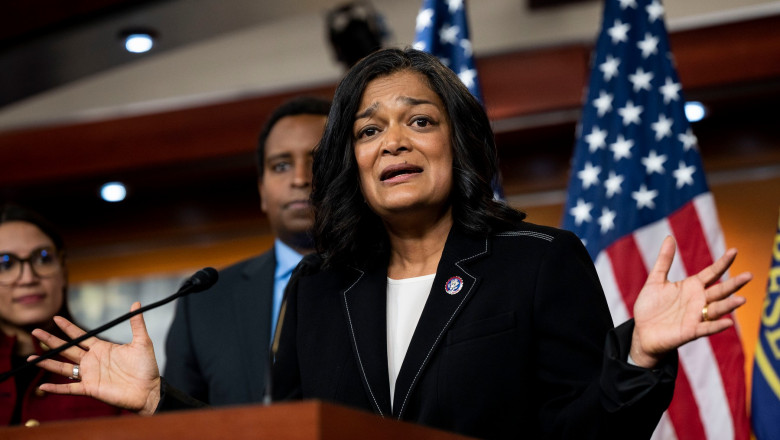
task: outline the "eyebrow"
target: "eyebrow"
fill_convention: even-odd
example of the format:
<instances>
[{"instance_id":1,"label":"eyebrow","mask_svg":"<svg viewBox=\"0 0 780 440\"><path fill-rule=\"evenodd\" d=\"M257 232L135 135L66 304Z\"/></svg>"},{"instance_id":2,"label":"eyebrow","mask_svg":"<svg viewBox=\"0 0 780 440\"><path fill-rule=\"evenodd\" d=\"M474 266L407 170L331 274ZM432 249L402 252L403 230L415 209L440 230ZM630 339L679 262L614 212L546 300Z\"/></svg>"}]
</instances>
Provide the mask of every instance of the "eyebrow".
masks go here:
<instances>
[{"instance_id":1,"label":"eyebrow","mask_svg":"<svg viewBox=\"0 0 780 440\"><path fill-rule=\"evenodd\" d=\"M413 106L425 104L435 105L435 103L429 100L424 99L420 99L404 96L398 98L398 100L410 106ZM367 109L355 115L355 120L372 116L377 110L380 104L376 103L371 104Z\"/></svg>"}]
</instances>

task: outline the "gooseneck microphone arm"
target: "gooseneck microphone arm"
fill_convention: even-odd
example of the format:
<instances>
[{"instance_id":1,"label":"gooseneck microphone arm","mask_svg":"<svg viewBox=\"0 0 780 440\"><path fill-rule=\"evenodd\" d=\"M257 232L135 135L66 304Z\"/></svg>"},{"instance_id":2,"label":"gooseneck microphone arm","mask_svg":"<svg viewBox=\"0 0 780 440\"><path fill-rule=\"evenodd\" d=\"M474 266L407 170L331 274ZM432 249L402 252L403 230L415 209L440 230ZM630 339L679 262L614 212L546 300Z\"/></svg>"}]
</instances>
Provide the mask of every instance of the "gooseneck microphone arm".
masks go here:
<instances>
[{"instance_id":1,"label":"gooseneck microphone arm","mask_svg":"<svg viewBox=\"0 0 780 440\"><path fill-rule=\"evenodd\" d=\"M180 297L193 293L205 290L212 286L218 280L218 272L214 269L210 267L206 267L193 274L180 288L177 292L170 296L161 300L127 313L101 326L90 331L79 337L69 341L57 348L50 350L38 357L0 375L0 383L15 375L21 371L34 365L46 359L51 358L64 351L118 324L146 311L166 304Z\"/></svg>"}]
</instances>

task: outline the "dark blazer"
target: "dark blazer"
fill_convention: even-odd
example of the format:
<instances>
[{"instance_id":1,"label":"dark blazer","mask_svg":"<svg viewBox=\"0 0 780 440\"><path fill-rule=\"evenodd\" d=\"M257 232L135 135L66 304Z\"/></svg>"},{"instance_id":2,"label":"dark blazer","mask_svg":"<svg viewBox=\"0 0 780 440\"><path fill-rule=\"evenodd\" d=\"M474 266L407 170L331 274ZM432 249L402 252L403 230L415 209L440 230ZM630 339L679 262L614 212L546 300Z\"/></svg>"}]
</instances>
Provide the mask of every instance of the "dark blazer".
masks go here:
<instances>
[{"instance_id":1,"label":"dark blazer","mask_svg":"<svg viewBox=\"0 0 780 440\"><path fill-rule=\"evenodd\" d=\"M193 397L212 405L224 405L261 402L263 398L269 362L270 329L275 265L274 248L264 254L238 263L220 271L218 282L209 290L184 297L178 300L174 320L169 330L166 342L166 365L164 375L168 382Z\"/></svg>"},{"instance_id":2,"label":"dark blazer","mask_svg":"<svg viewBox=\"0 0 780 440\"><path fill-rule=\"evenodd\" d=\"M430 293L400 371L391 409L386 350L386 263L376 265L371 269L320 270L317 257L305 259L288 286L286 311L273 376L275 398L317 398L368 410L386 417L392 417L483 438L566 438L570 439L649 438L672 396L677 363L675 353L657 370L644 369L627 364L633 321L615 330L592 261L579 240L569 232L522 222L516 230L487 237L468 235L453 228L447 240ZM462 279L462 289L449 294L444 287L454 276Z\"/></svg>"}]
</instances>

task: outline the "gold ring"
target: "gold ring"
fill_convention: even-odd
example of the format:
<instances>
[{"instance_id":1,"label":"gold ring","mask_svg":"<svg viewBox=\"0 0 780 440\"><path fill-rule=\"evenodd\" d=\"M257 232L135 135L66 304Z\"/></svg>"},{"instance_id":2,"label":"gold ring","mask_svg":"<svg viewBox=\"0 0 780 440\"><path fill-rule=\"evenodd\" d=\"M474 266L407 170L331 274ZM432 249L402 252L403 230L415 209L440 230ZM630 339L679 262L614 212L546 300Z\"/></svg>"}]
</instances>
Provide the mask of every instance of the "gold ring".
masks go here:
<instances>
[{"instance_id":1,"label":"gold ring","mask_svg":"<svg viewBox=\"0 0 780 440\"><path fill-rule=\"evenodd\" d=\"M708 309L708 305L705 305L702 310L701 315L703 323L704 322L709 321Z\"/></svg>"}]
</instances>

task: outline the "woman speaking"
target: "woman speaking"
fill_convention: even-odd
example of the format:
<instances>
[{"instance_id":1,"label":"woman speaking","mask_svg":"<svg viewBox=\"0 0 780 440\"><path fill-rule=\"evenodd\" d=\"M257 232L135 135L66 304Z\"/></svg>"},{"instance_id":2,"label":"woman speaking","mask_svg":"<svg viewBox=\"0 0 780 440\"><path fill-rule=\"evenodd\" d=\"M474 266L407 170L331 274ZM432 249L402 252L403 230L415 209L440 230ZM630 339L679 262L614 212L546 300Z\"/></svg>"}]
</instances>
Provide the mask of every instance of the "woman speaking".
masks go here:
<instances>
[{"instance_id":1,"label":"woman speaking","mask_svg":"<svg viewBox=\"0 0 780 440\"><path fill-rule=\"evenodd\" d=\"M453 73L432 56L415 50L386 49L367 56L348 73L337 88L323 138L316 150L313 175L317 254L304 259L288 287L273 371L273 394L276 399L316 398L368 410L375 413L477 437L578 438L649 438L672 395L677 366L676 347L734 325L726 316L745 302L743 297L731 295L752 278L746 273L716 284L737 254L732 249L703 272L675 284L665 279L674 255L674 241L668 237L634 308L634 319L614 328L592 261L578 239L570 232L525 222L523 214L494 199L490 184L497 172L495 143L486 113ZM74 366L80 364L82 381L64 385L43 385L46 391L92 395L146 414L182 403L159 376L141 317L133 321L134 341L123 347L95 339L64 353L71 363L44 361L42 367L69 376ZM57 321L71 338L83 332L63 320ZM52 347L62 342L38 329L35 334ZM124 363L135 362L131 372Z\"/></svg>"}]
</instances>

